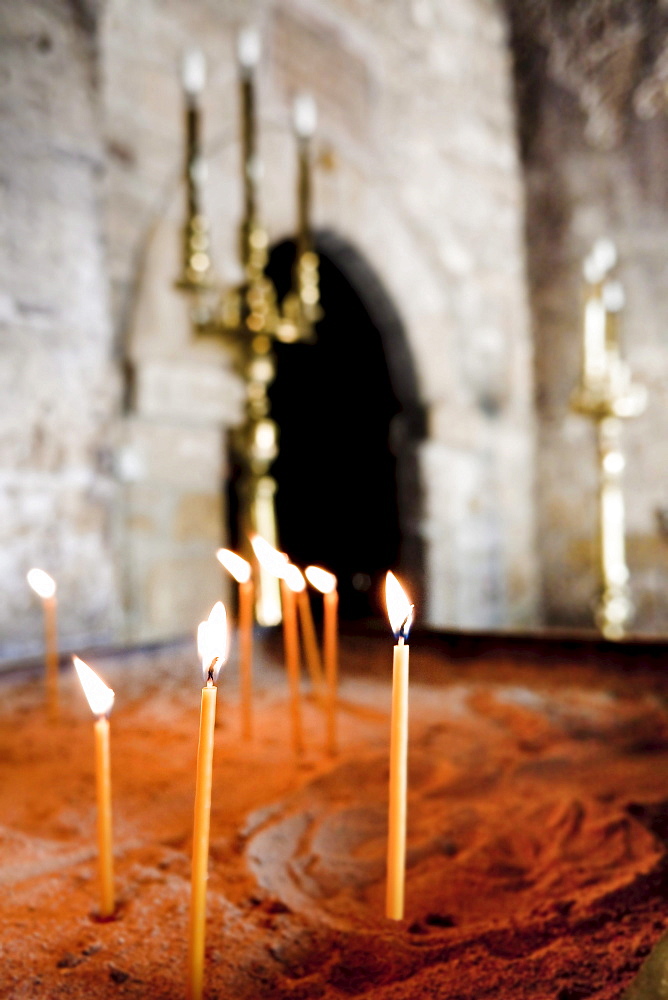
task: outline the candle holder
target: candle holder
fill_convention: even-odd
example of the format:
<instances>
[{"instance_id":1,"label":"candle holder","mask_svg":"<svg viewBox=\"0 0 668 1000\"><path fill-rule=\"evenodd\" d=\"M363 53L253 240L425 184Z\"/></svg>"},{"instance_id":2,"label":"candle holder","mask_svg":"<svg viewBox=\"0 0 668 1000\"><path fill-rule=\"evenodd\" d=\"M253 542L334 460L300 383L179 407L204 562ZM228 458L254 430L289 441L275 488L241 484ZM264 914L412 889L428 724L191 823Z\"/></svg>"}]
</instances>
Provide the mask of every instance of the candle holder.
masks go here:
<instances>
[{"instance_id":1,"label":"candle holder","mask_svg":"<svg viewBox=\"0 0 668 1000\"><path fill-rule=\"evenodd\" d=\"M196 336L220 339L231 351L234 366L246 386L245 419L231 434L230 446L240 472L237 482L239 540L248 552L247 539L257 533L275 545L279 544L274 501L277 484L269 472L279 450L279 428L271 418L268 391L277 371L273 343L314 342L314 327L321 315L319 300L319 260L312 246L310 228L311 155L310 143L315 127L315 106L304 94L296 100L294 125L298 148L298 219L297 252L291 289L281 302L266 272L269 255L269 236L261 222L258 207L260 166L257 149L257 123L254 72L260 54L258 37L251 29L241 32L238 42L242 115L242 161L244 196L244 213L240 228L239 251L244 277L240 285L226 289L213 276L208 223L202 208L203 161L201 145L199 96L204 86L205 68L202 53L187 53L183 68L183 83L186 102L186 138L185 181L187 193L187 215L183 230L183 269L176 286L189 297L191 323ZM260 566L255 609L258 623L272 626L282 620L279 581Z\"/></svg>"},{"instance_id":2,"label":"candle holder","mask_svg":"<svg viewBox=\"0 0 668 1000\"><path fill-rule=\"evenodd\" d=\"M629 368L619 354L619 317L624 304L623 287L612 275L617 262L616 248L609 240L596 243L584 263L585 299L582 377L571 398L572 411L592 419L596 428L599 475L598 505L599 509L597 554L599 583L599 594L595 615L595 623L605 638L618 640L624 637L634 611L628 584L629 576L625 547L625 516L622 480L625 461L621 445L622 421L640 415L646 407L646 388L632 382Z\"/></svg>"}]
</instances>

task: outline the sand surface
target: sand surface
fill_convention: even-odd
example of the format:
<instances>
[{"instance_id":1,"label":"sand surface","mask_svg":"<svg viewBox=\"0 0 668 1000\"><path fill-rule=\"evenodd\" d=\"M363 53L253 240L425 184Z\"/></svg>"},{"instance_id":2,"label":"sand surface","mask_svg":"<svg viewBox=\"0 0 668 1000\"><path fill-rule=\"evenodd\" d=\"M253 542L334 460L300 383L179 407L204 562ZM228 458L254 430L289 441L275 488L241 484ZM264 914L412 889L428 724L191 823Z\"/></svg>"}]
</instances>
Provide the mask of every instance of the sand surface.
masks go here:
<instances>
[{"instance_id":1,"label":"sand surface","mask_svg":"<svg viewBox=\"0 0 668 1000\"><path fill-rule=\"evenodd\" d=\"M406 920L395 923L383 917L387 794L391 640L354 638L343 643L339 756L325 754L323 715L312 696L303 702L307 749L299 760L291 750L285 679L276 647L264 647L256 672L255 739L241 742L235 662L221 678L214 774L207 941L206 997L238 1000L360 997L387 1000L495 998L569 1000L617 998L666 926L668 913L668 718L660 675L564 664L558 669L508 663L455 664L413 641L412 656L409 816ZM117 914L110 923L96 920L97 892L92 717L73 673L62 676L62 714L57 726L47 722L39 681L1 682L0 729L0 997L181 999L185 994L191 836L200 685L197 666L184 648L153 654L88 660L117 692L111 721Z\"/></svg>"}]
</instances>

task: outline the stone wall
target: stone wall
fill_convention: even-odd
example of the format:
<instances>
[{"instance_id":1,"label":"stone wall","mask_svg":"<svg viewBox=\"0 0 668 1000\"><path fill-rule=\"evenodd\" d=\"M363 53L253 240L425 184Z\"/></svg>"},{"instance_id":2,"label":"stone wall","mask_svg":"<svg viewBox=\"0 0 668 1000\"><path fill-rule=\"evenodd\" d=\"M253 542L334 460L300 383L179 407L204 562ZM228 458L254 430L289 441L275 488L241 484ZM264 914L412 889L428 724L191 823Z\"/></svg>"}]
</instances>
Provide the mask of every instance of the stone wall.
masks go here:
<instances>
[{"instance_id":1,"label":"stone wall","mask_svg":"<svg viewBox=\"0 0 668 1000\"><path fill-rule=\"evenodd\" d=\"M448 6L426 3L377 5L297 3L255 6L265 51L260 78L264 216L273 243L291 234L294 226L295 154L289 126L289 103L296 90L310 88L319 104L318 170L315 182L315 225L336 232L359 249L394 298L405 325L428 418L428 436L421 453L428 620L437 625L487 626L535 621L537 601L533 527L533 467L531 362L522 241L523 197L516 150L509 58L502 14L488 3L463 0ZM175 67L186 44L203 45L213 69L204 101L208 155L207 209L212 223L216 265L225 282L238 278L235 237L240 211L238 112L234 43L244 7L236 4L220 12L199 3L194 24L178 4L143 2L139 21L127 19L125 3L108 4L106 91L112 157L109 178L110 254L116 313L140 382L157 359L176 373L188 358L195 364L182 306L170 283L177 270L182 193L179 188L181 112ZM218 416L223 426L238 418L238 392ZM157 133L144 101L128 99L151 93L150 111L161 124ZM143 261L139 284L134 261Z\"/></svg>"},{"instance_id":2,"label":"stone wall","mask_svg":"<svg viewBox=\"0 0 668 1000\"><path fill-rule=\"evenodd\" d=\"M173 287L179 264L182 134L178 63L187 45L202 45L212 67L206 96L207 200L218 272L226 283L239 279L235 239L241 204L234 39L242 20L254 19L261 27L266 54L260 76L264 215L273 242L294 231L294 152L288 105L295 89L310 88L321 106L314 207L316 227L338 233L362 253L391 294L404 323L429 423L420 455L427 604L422 616L435 625L486 626L534 622L538 603L533 517L532 375L523 250L523 191L516 147L510 61L503 14L487 0L369 4L358 2L215 3L208 0L106 0L98 23L78 24L68 15L69 6L4 3L3 45L10 51L15 90L3 107L3 126L16 134L3 156L15 262L5 299L8 378L21 403L0 425L12 442L6 457L8 485L28 493L31 504L11 503L4 524L14 553L2 579L15 604L0 614L22 650L32 649L38 620L21 581L29 563L43 561L62 579L66 641L83 634L140 640L187 633L222 584L211 552L221 538L225 432L240 418L241 391L222 348L191 342L185 304ZM46 441L70 442L46 471L33 394L44 391L51 401ZM35 294L34 271L51 275L53 297ZM53 39L49 53L40 52L42 23ZM63 406L77 387L77 410ZM13 354L24 381L8 369ZM40 387L39 363L50 366ZM29 349L22 334L25 325L32 329ZM63 385L49 373L63 369Z\"/></svg>"},{"instance_id":3,"label":"stone wall","mask_svg":"<svg viewBox=\"0 0 668 1000\"><path fill-rule=\"evenodd\" d=\"M70 5L45 2L15 3L0 3L0 72L2 80L0 111L0 227L0 371L3 404L0 413L0 589L0 646L4 658L37 652L42 645L40 607L24 581L27 569L38 564L58 578L62 631L70 645L117 638L120 624L120 592L114 553L118 511L118 487L113 474L120 382L114 353L100 201L105 156L100 129L100 109L94 85L93 26L76 19Z\"/></svg>"},{"instance_id":4,"label":"stone wall","mask_svg":"<svg viewBox=\"0 0 668 1000\"><path fill-rule=\"evenodd\" d=\"M615 14L599 2L567 9L543 0L527 20L523 3L513 5L527 182L528 246L535 346L538 429L537 508L545 615L550 624L590 625L596 596L597 460L592 422L569 411L569 397L579 378L582 352L583 260L597 238L606 237L615 241L619 255L617 274L626 292L626 305L621 318L622 351L635 380L649 389L647 412L624 425L627 550L638 631L665 632L668 622L668 544L665 533L668 498L662 456L668 428L665 388L668 375L668 294L665 277L668 222L668 182L665 169L668 137L661 51L665 51L668 23L665 11L629 4Z\"/></svg>"}]
</instances>

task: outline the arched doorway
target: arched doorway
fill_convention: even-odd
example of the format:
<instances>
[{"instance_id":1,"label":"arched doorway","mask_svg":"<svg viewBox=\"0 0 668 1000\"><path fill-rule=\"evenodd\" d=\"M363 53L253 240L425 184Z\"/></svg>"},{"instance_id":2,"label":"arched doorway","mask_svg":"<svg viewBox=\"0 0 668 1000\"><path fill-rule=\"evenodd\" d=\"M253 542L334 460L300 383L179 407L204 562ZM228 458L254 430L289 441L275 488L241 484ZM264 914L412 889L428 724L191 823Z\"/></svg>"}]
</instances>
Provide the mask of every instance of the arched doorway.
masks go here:
<instances>
[{"instance_id":1,"label":"arched doorway","mask_svg":"<svg viewBox=\"0 0 668 1000\"><path fill-rule=\"evenodd\" d=\"M320 257L321 295L324 315L318 326L316 344L277 345L277 377L270 390L272 413L280 428L280 454L272 470L278 484L276 503L281 544L298 564L318 563L330 568L339 578L341 617L351 619L378 615L380 584L386 569L400 566L415 590L421 585L422 563L418 528L420 499L415 446L424 433L422 411L418 401L416 381L401 321L385 289L358 252L334 233L323 232L315 240ZM274 247L268 271L281 297L288 290L295 251L291 241Z\"/></svg>"}]
</instances>

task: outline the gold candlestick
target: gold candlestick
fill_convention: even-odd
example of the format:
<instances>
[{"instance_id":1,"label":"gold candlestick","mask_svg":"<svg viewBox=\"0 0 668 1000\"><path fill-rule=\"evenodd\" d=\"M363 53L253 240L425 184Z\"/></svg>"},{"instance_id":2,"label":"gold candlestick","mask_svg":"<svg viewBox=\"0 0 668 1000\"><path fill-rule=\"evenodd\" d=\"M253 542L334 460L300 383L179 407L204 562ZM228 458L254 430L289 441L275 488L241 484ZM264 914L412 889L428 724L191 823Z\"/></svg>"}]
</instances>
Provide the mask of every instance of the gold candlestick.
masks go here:
<instances>
[{"instance_id":1,"label":"gold candlestick","mask_svg":"<svg viewBox=\"0 0 668 1000\"><path fill-rule=\"evenodd\" d=\"M197 49L191 49L185 54L182 65L182 80L185 102L186 154L184 160L184 180L186 189L187 215L183 231L183 247L184 259L183 274L179 287L201 291L211 287L211 266L208 224L202 208L201 187L205 171L201 145L201 115L199 100L206 81L206 63L203 53Z\"/></svg>"},{"instance_id":2,"label":"gold candlestick","mask_svg":"<svg viewBox=\"0 0 668 1000\"><path fill-rule=\"evenodd\" d=\"M599 241L585 262L586 287L583 364L581 382L573 394L570 404L573 410L593 420L596 428L599 470L598 568L599 578L599 595L595 616L596 624L607 639L622 639L634 613L628 585L629 576L625 547L625 518L622 478L625 462L621 447L622 420L640 415L646 407L646 389L632 383L629 369L620 356L618 331L619 317L624 301L623 288L609 276L617 261L616 249L607 241Z\"/></svg>"},{"instance_id":3,"label":"gold candlestick","mask_svg":"<svg viewBox=\"0 0 668 1000\"><path fill-rule=\"evenodd\" d=\"M300 234L292 290L279 305L274 284L267 278L269 239L259 216L259 187L261 168L258 152L256 98L254 75L260 53L259 37L251 28L241 32L238 41L242 129L241 138L244 211L240 229L240 255L245 278L239 287L224 289L212 283L207 221L201 209L199 136L196 98L186 92L190 104L187 114L187 218L184 241L184 269L177 286L191 295L191 317L196 334L220 338L232 349L235 366L246 385L245 421L231 436L231 446L240 472L237 483L239 503L239 540L243 547L251 534L260 534L275 546L278 542L274 499L277 485L269 471L278 454L278 427L270 416L268 388L275 376L274 341L291 342L313 340L313 326L319 316L318 257ZM268 626L281 622L280 588L277 579L260 568L255 610L258 623ZM299 233L308 233L310 155L306 146L300 159Z\"/></svg>"}]
</instances>

